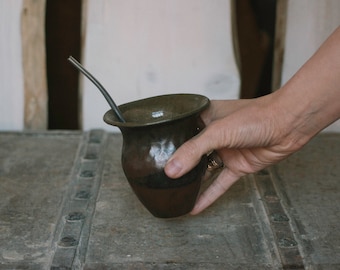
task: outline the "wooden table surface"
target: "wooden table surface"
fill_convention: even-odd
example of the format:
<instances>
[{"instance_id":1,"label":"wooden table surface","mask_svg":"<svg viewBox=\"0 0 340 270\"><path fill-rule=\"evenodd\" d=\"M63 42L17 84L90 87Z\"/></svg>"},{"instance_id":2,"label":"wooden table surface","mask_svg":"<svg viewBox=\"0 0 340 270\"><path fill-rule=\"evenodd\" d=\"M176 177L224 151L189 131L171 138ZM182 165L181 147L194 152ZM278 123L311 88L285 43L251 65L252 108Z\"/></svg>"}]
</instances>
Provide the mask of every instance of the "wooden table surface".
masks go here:
<instances>
[{"instance_id":1,"label":"wooden table surface","mask_svg":"<svg viewBox=\"0 0 340 270\"><path fill-rule=\"evenodd\" d=\"M186 216L174 219L159 219L152 216L139 202L127 183L120 165L121 135L108 133L101 130L86 132L53 131L42 133L0 133L0 269L203 269L340 269L340 134L323 134L316 137L302 150L282 162L255 175L250 175L240 180L216 203L198 216Z\"/></svg>"}]
</instances>

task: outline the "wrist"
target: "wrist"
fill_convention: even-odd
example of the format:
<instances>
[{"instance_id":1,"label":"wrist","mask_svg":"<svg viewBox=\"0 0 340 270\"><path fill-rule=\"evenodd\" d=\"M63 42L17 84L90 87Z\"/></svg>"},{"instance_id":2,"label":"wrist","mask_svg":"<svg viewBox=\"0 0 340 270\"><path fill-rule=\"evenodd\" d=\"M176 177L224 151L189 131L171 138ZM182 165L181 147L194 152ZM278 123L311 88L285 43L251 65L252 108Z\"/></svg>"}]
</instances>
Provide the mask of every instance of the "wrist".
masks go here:
<instances>
[{"instance_id":1,"label":"wrist","mask_svg":"<svg viewBox=\"0 0 340 270\"><path fill-rule=\"evenodd\" d=\"M283 118L285 122L282 126L286 129L282 130L283 134L298 144L303 145L319 132L340 117L340 108L339 104L340 96L340 79L339 75L340 69L340 51L339 47L340 35L340 27L338 27L319 49L284 86L273 94L275 100L273 103L278 109L278 119Z\"/></svg>"},{"instance_id":2,"label":"wrist","mask_svg":"<svg viewBox=\"0 0 340 270\"><path fill-rule=\"evenodd\" d=\"M268 109L273 121L275 142L278 145L284 150L288 152L295 152L301 148L314 136L318 133L319 129L314 123L313 117L314 113L309 101L298 95L289 93L289 89L283 87L270 95Z\"/></svg>"}]
</instances>

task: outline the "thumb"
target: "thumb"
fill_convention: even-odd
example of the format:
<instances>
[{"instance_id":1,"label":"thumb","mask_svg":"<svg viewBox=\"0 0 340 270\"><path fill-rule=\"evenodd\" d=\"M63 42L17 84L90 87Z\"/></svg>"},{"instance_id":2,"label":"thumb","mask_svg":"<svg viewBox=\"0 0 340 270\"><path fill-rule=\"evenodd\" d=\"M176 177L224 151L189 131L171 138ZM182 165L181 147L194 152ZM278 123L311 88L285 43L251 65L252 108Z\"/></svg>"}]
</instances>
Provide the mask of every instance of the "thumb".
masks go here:
<instances>
[{"instance_id":1,"label":"thumb","mask_svg":"<svg viewBox=\"0 0 340 270\"><path fill-rule=\"evenodd\" d=\"M189 140L179 147L168 161L164 169L166 174L171 178L177 178L183 175L191 170L194 166L198 164L202 156L209 152L213 149L208 141L212 141L206 139L206 133L204 129L203 131L191 139Z\"/></svg>"}]
</instances>

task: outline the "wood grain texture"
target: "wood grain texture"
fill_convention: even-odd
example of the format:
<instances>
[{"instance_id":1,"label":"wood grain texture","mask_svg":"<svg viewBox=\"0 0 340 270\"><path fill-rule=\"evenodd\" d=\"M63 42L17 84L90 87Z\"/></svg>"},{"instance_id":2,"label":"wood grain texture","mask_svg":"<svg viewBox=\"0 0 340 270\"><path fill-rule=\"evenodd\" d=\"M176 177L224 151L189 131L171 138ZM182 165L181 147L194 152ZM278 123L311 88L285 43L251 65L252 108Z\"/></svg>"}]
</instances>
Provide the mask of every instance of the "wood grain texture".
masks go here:
<instances>
[{"instance_id":1,"label":"wood grain texture","mask_svg":"<svg viewBox=\"0 0 340 270\"><path fill-rule=\"evenodd\" d=\"M281 83L281 79L283 63L284 49L286 29L287 11L287 0L277 0L276 17L275 35L274 46L274 58L273 63L272 86L272 90L276 90L280 87Z\"/></svg>"},{"instance_id":2,"label":"wood grain texture","mask_svg":"<svg viewBox=\"0 0 340 270\"><path fill-rule=\"evenodd\" d=\"M24 103L24 128L30 130L42 130L47 128L47 90L46 67L45 44L45 0L25 0L23 3L23 8L21 25L22 41L22 58L24 77L24 90L25 94Z\"/></svg>"},{"instance_id":3,"label":"wood grain texture","mask_svg":"<svg viewBox=\"0 0 340 270\"><path fill-rule=\"evenodd\" d=\"M197 216L185 216L173 219L156 219L146 210L132 191L121 167L122 136L92 129L89 133L60 131L12 133L0 133L0 269L104 269L135 269L236 270L309 269L331 270L340 269L340 255L339 205L340 191L339 182L340 134L322 134L317 136L299 152L278 164L259 173L245 177L237 182L213 205ZM210 179L204 182L204 186L209 183Z\"/></svg>"}]
</instances>

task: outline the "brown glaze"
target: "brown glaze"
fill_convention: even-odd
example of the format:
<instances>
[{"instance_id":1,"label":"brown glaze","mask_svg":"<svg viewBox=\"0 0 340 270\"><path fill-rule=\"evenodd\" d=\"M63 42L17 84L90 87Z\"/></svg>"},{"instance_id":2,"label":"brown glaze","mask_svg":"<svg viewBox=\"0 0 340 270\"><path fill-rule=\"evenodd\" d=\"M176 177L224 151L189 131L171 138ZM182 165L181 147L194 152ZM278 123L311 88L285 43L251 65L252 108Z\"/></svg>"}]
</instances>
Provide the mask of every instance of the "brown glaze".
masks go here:
<instances>
[{"instance_id":1,"label":"brown glaze","mask_svg":"<svg viewBox=\"0 0 340 270\"><path fill-rule=\"evenodd\" d=\"M207 167L207 157L203 156L201 162L191 171L179 179L169 179L164 172L164 167L167 161L180 145L198 133L204 125L199 116L200 112L209 106L209 100L204 96L187 94L159 96L118 106L127 122L123 123L115 119L111 110L104 115L104 122L119 127L123 135L122 166L125 174L132 188L139 199L148 210L156 217L167 218L181 216L191 211L196 200L200 187L201 180Z\"/></svg>"}]
</instances>

